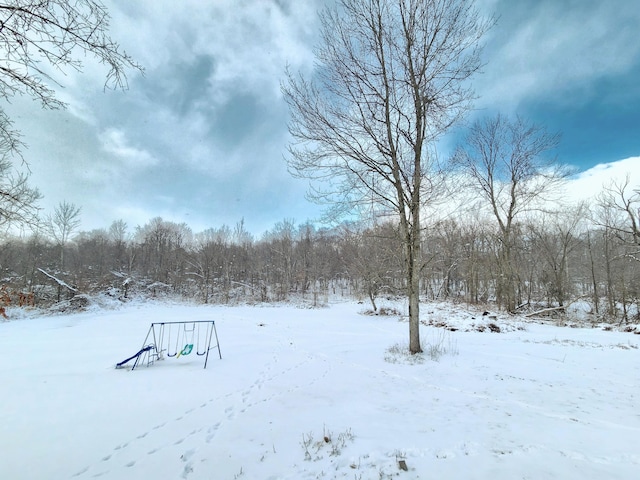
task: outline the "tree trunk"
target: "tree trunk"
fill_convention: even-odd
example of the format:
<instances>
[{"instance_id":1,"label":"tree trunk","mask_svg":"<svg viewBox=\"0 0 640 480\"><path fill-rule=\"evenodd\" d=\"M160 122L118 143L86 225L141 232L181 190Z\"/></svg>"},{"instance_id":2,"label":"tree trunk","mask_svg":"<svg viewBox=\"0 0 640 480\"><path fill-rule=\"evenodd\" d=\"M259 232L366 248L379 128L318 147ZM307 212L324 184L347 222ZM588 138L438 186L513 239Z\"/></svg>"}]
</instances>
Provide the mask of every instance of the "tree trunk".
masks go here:
<instances>
[{"instance_id":1,"label":"tree trunk","mask_svg":"<svg viewBox=\"0 0 640 480\"><path fill-rule=\"evenodd\" d=\"M593 250L590 238L590 234L591 233L587 232L587 243L589 252L590 262L590 267L591 279L593 291L593 296L594 310L596 315L600 314L599 313L599 306L598 287L595 270L595 263L593 254Z\"/></svg>"},{"instance_id":2,"label":"tree trunk","mask_svg":"<svg viewBox=\"0 0 640 480\"><path fill-rule=\"evenodd\" d=\"M412 215L411 230L407 238L407 267L409 315L410 339L409 349L412 354L422 353L420 338L419 307L420 285L421 234L420 223L420 206L419 199L414 196L412 209Z\"/></svg>"},{"instance_id":3,"label":"tree trunk","mask_svg":"<svg viewBox=\"0 0 640 480\"><path fill-rule=\"evenodd\" d=\"M614 290L613 279L611 267L612 262L610 249L609 232L605 232L604 237L604 245L605 267L607 283L606 289L607 293L608 309L608 313L612 318L616 317L615 295Z\"/></svg>"},{"instance_id":4,"label":"tree trunk","mask_svg":"<svg viewBox=\"0 0 640 480\"><path fill-rule=\"evenodd\" d=\"M422 352L420 341L419 326L419 295L420 291L419 278L419 269L414 258L410 257L408 261L409 261L410 274L408 275L409 283L408 288L409 308L410 343L409 348L411 353L414 354Z\"/></svg>"}]
</instances>

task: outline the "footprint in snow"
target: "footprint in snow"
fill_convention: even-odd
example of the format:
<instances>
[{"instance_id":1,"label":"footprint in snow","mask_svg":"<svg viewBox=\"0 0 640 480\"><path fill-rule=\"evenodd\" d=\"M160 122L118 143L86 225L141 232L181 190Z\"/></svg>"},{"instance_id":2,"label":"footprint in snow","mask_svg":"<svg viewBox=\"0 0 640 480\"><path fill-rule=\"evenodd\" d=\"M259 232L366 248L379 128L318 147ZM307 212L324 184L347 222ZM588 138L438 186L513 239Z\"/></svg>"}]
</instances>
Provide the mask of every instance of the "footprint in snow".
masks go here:
<instances>
[{"instance_id":1,"label":"footprint in snow","mask_svg":"<svg viewBox=\"0 0 640 480\"><path fill-rule=\"evenodd\" d=\"M89 470L89 467L87 466L75 474L74 473L73 477L77 477L84 474L85 473Z\"/></svg>"},{"instance_id":2,"label":"footprint in snow","mask_svg":"<svg viewBox=\"0 0 640 480\"><path fill-rule=\"evenodd\" d=\"M183 462L187 462L193 455L195 453L195 449L191 449L186 451L180 457Z\"/></svg>"},{"instance_id":3,"label":"footprint in snow","mask_svg":"<svg viewBox=\"0 0 640 480\"><path fill-rule=\"evenodd\" d=\"M207 430L208 435L205 437L206 443L210 443L215 437L217 431L221 424L222 423L218 422Z\"/></svg>"},{"instance_id":4,"label":"footprint in snow","mask_svg":"<svg viewBox=\"0 0 640 480\"><path fill-rule=\"evenodd\" d=\"M184 468L181 476L184 480L185 479L189 476L189 474L193 472L193 467L189 462Z\"/></svg>"}]
</instances>

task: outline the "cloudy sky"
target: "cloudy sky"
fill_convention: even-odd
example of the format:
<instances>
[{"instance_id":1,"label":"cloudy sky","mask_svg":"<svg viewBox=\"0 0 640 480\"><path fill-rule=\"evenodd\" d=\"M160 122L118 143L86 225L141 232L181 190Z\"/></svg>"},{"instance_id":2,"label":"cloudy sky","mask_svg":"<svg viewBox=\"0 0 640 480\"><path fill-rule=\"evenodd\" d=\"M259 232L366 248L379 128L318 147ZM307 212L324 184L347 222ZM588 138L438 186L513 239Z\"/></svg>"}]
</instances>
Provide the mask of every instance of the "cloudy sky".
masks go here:
<instances>
[{"instance_id":1,"label":"cloudy sky","mask_svg":"<svg viewBox=\"0 0 640 480\"><path fill-rule=\"evenodd\" d=\"M29 148L24 152L32 173L32 183L43 192L45 212L64 200L82 207L82 230L106 228L115 220L123 219L131 229L156 217L189 224L196 232L225 224L232 226L243 218L248 229L258 235L285 218L301 222L318 217L320 208L305 201L306 182L289 176L282 156L287 142L287 111L278 88L286 65L308 72L313 68L312 48L318 31L317 11L326 0L104 0L112 16L112 36L146 69L145 76L131 71L127 92L103 91L105 71L87 58L83 75L68 71L59 94L70 106L66 111L42 111L36 103L21 97L7 107ZM471 118L494 113L518 114L563 134L557 154L560 161L577 167L582 183L587 178L601 183L605 176L633 170L640 183L640 11L635 0L481 0L482 9L497 16L499 22L487 38L484 73L473 83L479 98Z\"/></svg>"}]
</instances>

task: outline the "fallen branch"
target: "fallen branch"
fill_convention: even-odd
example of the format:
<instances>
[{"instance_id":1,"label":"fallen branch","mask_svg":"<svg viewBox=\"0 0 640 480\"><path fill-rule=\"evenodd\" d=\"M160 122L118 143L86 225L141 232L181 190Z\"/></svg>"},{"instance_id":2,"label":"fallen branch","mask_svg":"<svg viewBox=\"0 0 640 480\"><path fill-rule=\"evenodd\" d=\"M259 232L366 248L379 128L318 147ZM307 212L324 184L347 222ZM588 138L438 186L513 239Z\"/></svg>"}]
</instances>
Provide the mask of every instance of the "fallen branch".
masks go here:
<instances>
[{"instance_id":1,"label":"fallen branch","mask_svg":"<svg viewBox=\"0 0 640 480\"><path fill-rule=\"evenodd\" d=\"M64 287L71 291L75 293L79 292L76 288L72 287L62 280L48 273L39 267L38 270L39 271L46 276L51 279L55 282L60 286Z\"/></svg>"}]
</instances>

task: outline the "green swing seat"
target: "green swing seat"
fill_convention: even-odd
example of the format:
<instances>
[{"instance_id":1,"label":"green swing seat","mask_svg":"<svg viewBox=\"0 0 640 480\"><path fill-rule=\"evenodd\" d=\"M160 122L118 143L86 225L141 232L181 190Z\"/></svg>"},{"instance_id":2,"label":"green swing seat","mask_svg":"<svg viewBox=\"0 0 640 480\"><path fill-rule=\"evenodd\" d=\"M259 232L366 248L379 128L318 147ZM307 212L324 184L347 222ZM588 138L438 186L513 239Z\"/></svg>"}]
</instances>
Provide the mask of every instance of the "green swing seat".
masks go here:
<instances>
[{"instance_id":1,"label":"green swing seat","mask_svg":"<svg viewBox=\"0 0 640 480\"><path fill-rule=\"evenodd\" d=\"M181 351L177 354L177 358L179 358L181 356L185 356L190 354L193 350L193 344L186 344Z\"/></svg>"}]
</instances>

